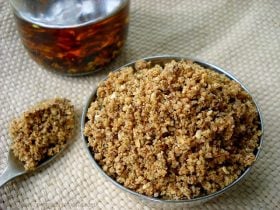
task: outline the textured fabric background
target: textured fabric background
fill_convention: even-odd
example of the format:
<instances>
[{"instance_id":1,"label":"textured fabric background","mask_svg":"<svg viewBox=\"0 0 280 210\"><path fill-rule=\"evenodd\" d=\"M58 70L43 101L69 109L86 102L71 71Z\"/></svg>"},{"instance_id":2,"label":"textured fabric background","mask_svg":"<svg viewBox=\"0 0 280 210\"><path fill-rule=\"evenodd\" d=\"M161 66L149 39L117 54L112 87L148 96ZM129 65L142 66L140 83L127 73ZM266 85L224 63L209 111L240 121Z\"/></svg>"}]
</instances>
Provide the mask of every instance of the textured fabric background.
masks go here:
<instances>
[{"instance_id":1,"label":"textured fabric background","mask_svg":"<svg viewBox=\"0 0 280 210\"><path fill-rule=\"evenodd\" d=\"M194 57L213 63L231 72L247 86L259 104L263 114L265 126L265 142L259 161L255 164L250 174L243 183L233 190L214 200L196 208L199 209L280 209L280 137L279 133L280 103L280 0L273 0L217 0L213 1L205 0L174 0L170 1L156 0L131 0L131 21L127 43L121 56L108 69L88 77L71 78L57 75L44 70L31 60L21 45L7 1L0 0L0 174L4 170L10 140L8 134L8 126L10 121L33 104L43 99L58 96L66 97L72 100L77 109L79 119L86 100L97 83L106 76L109 71L132 60L147 56L163 54L171 54ZM55 162L37 172L21 177L9 183L0 189L0 209L50 209L79 209L83 208L108 209L148 209L150 208L132 199L126 194L119 191L110 183L100 176L93 167L83 147L78 127L77 134L73 142Z\"/></svg>"}]
</instances>

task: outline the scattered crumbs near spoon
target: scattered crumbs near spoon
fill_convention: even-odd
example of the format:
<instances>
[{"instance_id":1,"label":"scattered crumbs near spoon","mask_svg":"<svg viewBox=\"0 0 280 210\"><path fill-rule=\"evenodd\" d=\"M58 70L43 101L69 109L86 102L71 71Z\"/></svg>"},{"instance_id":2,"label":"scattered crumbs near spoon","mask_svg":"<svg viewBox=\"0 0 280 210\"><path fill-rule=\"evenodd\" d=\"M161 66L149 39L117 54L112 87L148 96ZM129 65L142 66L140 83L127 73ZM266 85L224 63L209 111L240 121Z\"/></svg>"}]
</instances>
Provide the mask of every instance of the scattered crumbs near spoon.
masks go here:
<instances>
[{"instance_id":1,"label":"scattered crumbs near spoon","mask_svg":"<svg viewBox=\"0 0 280 210\"><path fill-rule=\"evenodd\" d=\"M10 125L9 132L12 139L11 149L17 158L24 163L24 168L27 170L34 170L41 162L58 153L66 146L68 140L72 137L75 125L74 108L70 100L62 98L51 99L45 100L35 105L25 112L18 118L13 120Z\"/></svg>"}]
</instances>

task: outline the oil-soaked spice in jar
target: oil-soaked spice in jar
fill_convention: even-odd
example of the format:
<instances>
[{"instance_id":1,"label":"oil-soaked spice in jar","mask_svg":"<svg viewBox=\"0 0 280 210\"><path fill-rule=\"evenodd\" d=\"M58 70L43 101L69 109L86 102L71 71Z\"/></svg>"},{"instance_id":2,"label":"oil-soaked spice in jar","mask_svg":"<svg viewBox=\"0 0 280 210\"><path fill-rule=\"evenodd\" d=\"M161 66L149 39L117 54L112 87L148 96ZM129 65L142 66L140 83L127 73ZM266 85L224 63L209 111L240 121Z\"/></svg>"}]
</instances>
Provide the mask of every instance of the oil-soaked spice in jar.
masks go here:
<instances>
[{"instance_id":1,"label":"oil-soaked spice in jar","mask_svg":"<svg viewBox=\"0 0 280 210\"><path fill-rule=\"evenodd\" d=\"M79 2L80 6L73 3L72 8L69 12L69 8L62 10L65 14L55 13L55 9L50 9L52 6L57 8L57 5L48 5L48 8L41 6L32 10L36 10L36 17L40 18L30 18L25 14L31 14L15 11L15 16L18 29L20 35L24 46L35 61L48 69L61 73L72 75L81 75L90 73L100 69L114 59L119 53L124 44L128 29L128 23L129 1L121 0L110 0L80 1L74 0ZM39 8L43 11L44 16L40 17ZM114 12L114 6L118 8ZM94 2L91 4L85 3L87 2ZM50 1L58 3L60 1ZM40 22L43 18L45 20Z\"/></svg>"}]
</instances>

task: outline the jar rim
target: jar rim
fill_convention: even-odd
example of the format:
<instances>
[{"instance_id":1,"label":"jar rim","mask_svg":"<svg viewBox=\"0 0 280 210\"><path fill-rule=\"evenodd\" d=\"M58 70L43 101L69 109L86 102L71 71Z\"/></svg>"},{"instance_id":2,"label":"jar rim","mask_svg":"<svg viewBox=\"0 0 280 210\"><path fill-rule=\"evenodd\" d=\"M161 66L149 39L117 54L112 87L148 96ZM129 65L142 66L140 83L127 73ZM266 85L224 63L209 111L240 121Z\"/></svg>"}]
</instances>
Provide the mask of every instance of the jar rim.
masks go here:
<instances>
[{"instance_id":1,"label":"jar rim","mask_svg":"<svg viewBox=\"0 0 280 210\"><path fill-rule=\"evenodd\" d=\"M118 13L127 6L129 7L130 0L121 0L119 5L116 7L109 13L104 16L100 16L99 18L92 19L92 20L81 23L65 25L54 24L50 24L33 20L28 19L24 16L20 14L20 12L15 8L17 8L14 3L16 2L12 0L9 0L11 6L14 14L15 15L20 18L32 23L38 26L49 28L61 29L74 28L86 26L91 24L95 24L107 19L117 14Z\"/></svg>"}]
</instances>

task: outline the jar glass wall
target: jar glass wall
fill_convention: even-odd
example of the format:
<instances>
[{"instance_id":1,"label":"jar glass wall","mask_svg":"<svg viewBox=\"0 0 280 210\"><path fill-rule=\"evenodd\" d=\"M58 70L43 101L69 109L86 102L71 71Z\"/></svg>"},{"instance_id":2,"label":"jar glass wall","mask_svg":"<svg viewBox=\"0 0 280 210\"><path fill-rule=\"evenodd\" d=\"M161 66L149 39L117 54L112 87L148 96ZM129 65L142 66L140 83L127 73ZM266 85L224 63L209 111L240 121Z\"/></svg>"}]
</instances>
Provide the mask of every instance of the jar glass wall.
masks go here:
<instances>
[{"instance_id":1,"label":"jar glass wall","mask_svg":"<svg viewBox=\"0 0 280 210\"><path fill-rule=\"evenodd\" d=\"M18 31L24 46L27 50L30 56L38 63L48 69L60 73L71 75L82 75L91 73L101 69L113 60L120 52L126 39L128 28L129 0L35 0L10 0L16 21Z\"/></svg>"}]
</instances>

